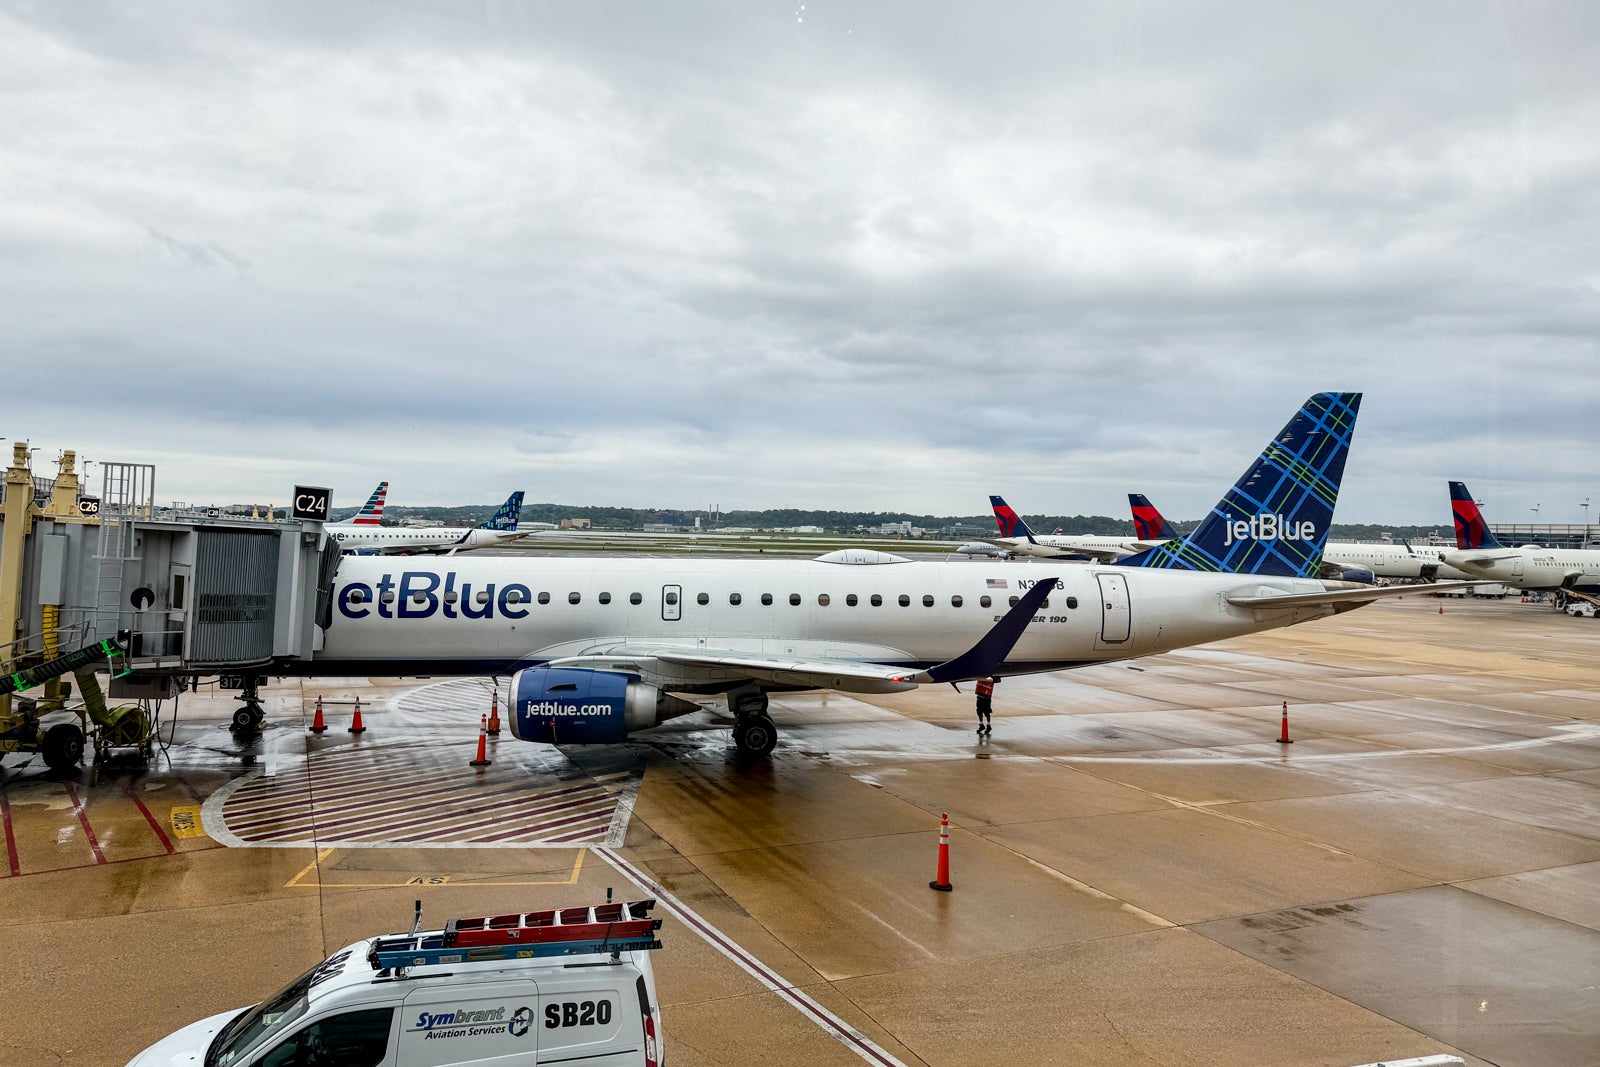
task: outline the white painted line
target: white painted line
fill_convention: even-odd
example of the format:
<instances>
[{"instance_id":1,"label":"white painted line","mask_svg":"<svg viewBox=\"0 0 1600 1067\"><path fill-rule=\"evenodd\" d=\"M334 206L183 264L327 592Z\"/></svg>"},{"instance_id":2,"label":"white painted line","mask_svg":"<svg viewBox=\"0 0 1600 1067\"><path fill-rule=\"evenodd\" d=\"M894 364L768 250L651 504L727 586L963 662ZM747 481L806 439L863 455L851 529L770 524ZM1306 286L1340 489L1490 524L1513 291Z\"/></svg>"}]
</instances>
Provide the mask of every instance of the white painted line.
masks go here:
<instances>
[{"instance_id":1,"label":"white painted line","mask_svg":"<svg viewBox=\"0 0 1600 1067\"><path fill-rule=\"evenodd\" d=\"M1556 744L1600 739L1600 724L1578 723L1557 725L1551 728L1561 734L1557 736L1539 737L1516 741L1445 747L1373 750L1364 752L1305 754L1279 752L1263 756L1163 757L1159 755L1140 757L1106 757L1081 755L1048 756L1039 758L1066 763L1138 764L1181 764L1214 765L1256 763L1287 765L1309 762L1334 762L1423 755L1456 755L1468 753L1518 750Z\"/></svg>"},{"instance_id":2,"label":"white painted line","mask_svg":"<svg viewBox=\"0 0 1600 1067\"><path fill-rule=\"evenodd\" d=\"M1391 1060L1359 1065L1356 1067L1452 1067L1452 1065L1464 1065L1465 1061L1461 1058L1451 1055L1436 1055L1400 1060Z\"/></svg>"},{"instance_id":3,"label":"white painted line","mask_svg":"<svg viewBox=\"0 0 1600 1067\"><path fill-rule=\"evenodd\" d=\"M908 1067L854 1028L777 974L630 863L605 846L591 850L656 900L658 904L768 989L866 1062L884 1067Z\"/></svg>"}]
</instances>

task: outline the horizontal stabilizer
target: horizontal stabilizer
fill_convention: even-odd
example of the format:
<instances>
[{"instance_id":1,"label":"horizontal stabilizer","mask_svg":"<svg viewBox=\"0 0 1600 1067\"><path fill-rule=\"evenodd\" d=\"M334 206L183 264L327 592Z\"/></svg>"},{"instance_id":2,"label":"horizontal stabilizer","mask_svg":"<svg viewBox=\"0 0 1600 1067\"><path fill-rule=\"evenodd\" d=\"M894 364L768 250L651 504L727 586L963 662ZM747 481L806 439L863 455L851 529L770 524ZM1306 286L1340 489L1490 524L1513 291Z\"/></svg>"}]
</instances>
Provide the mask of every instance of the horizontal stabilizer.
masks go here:
<instances>
[{"instance_id":1,"label":"horizontal stabilizer","mask_svg":"<svg viewBox=\"0 0 1600 1067\"><path fill-rule=\"evenodd\" d=\"M1446 582L1407 586L1361 586L1357 588L1331 589L1324 592L1293 594L1255 595L1236 594L1227 596L1227 602L1234 606L1248 608L1288 608L1310 606L1330 606L1363 604L1379 599L1415 593L1433 594L1468 589L1485 582Z\"/></svg>"}]
</instances>

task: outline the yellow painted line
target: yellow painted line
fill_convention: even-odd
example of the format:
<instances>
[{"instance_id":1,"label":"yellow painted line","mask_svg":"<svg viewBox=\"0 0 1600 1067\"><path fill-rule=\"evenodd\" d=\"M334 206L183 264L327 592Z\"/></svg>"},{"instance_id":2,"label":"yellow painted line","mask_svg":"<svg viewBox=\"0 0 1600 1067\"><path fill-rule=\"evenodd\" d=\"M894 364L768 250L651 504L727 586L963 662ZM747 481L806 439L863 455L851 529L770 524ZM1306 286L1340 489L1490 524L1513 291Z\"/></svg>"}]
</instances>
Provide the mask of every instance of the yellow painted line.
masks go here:
<instances>
[{"instance_id":1,"label":"yellow painted line","mask_svg":"<svg viewBox=\"0 0 1600 1067\"><path fill-rule=\"evenodd\" d=\"M285 888L317 888L322 889L363 888L454 887L509 887L547 885L577 885L587 852L587 848L580 848L570 873L563 878L513 881L457 881L458 874L433 874L417 875L401 882L374 882L370 881L332 882L321 881L320 873L314 881L304 881L336 850L332 849L322 850L315 859L286 884Z\"/></svg>"},{"instance_id":2,"label":"yellow painted line","mask_svg":"<svg viewBox=\"0 0 1600 1067\"><path fill-rule=\"evenodd\" d=\"M179 838L195 838L207 836L202 823L202 808L198 805L172 807L170 813L170 820L175 836Z\"/></svg>"},{"instance_id":3,"label":"yellow painted line","mask_svg":"<svg viewBox=\"0 0 1600 1067\"><path fill-rule=\"evenodd\" d=\"M303 878L317 868L326 859L333 854L334 849L326 849L318 852L314 859L308 864L287 883L285 888L294 888L303 885L315 886L319 883L302 883Z\"/></svg>"}]
</instances>

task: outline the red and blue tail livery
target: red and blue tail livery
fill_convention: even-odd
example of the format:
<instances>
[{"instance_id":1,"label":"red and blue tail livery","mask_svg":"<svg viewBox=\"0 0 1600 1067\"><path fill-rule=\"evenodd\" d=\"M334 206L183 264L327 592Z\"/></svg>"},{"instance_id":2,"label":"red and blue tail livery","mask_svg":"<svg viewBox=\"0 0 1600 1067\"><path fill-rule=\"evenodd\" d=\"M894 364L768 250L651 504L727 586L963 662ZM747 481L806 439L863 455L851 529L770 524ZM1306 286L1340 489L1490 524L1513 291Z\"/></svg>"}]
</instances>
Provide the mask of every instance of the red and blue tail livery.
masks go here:
<instances>
[{"instance_id":1,"label":"red and blue tail livery","mask_svg":"<svg viewBox=\"0 0 1600 1067\"><path fill-rule=\"evenodd\" d=\"M1319 570L1360 405L1360 393L1321 393L1309 398L1287 425L1269 442L1259 457L1190 535L1117 562L1125 566L1315 578Z\"/></svg>"},{"instance_id":2,"label":"red and blue tail livery","mask_svg":"<svg viewBox=\"0 0 1600 1067\"><path fill-rule=\"evenodd\" d=\"M1152 542L1174 540L1180 536L1144 494L1129 494L1129 503L1136 529L1134 534L1139 540Z\"/></svg>"},{"instance_id":3,"label":"red and blue tail livery","mask_svg":"<svg viewBox=\"0 0 1600 1067\"><path fill-rule=\"evenodd\" d=\"M1033 540L1035 535L1022 518L1000 496L991 495L989 499L998 525L1001 537L1011 538L1015 537Z\"/></svg>"},{"instance_id":4,"label":"red and blue tail livery","mask_svg":"<svg viewBox=\"0 0 1600 1067\"><path fill-rule=\"evenodd\" d=\"M1503 547L1490 531L1477 503L1472 497L1464 483L1459 481L1450 481L1449 486L1457 546L1458 550L1481 549L1498 549Z\"/></svg>"},{"instance_id":5,"label":"red and blue tail livery","mask_svg":"<svg viewBox=\"0 0 1600 1067\"><path fill-rule=\"evenodd\" d=\"M352 525L367 526L380 526L385 503L388 482L384 481L379 484L360 511L350 520Z\"/></svg>"}]
</instances>

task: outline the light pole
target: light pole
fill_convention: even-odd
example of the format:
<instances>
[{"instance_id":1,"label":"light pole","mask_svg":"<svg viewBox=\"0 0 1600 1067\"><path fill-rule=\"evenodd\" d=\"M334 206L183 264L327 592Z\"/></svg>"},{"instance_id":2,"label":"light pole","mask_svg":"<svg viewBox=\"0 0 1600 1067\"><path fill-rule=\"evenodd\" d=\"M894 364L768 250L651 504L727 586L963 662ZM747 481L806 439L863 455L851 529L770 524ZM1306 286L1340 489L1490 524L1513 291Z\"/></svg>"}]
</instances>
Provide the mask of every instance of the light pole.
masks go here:
<instances>
[{"instance_id":1,"label":"light pole","mask_svg":"<svg viewBox=\"0 0 1600 1067\"><path fill-rule=\"evenodd\" d=\"M1579 547L1587 547L1589 541L1588 526L1588 509L1590 505L1590 498L1586 497L1581 505L1584 515L1584 531L1582 545Z\"/></svg>"}]
</instances>

